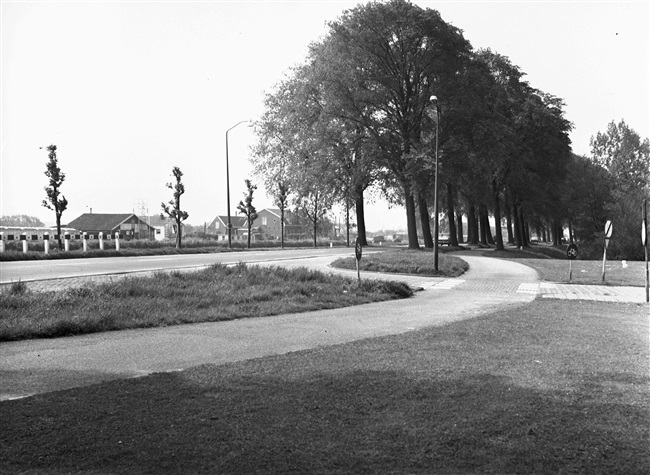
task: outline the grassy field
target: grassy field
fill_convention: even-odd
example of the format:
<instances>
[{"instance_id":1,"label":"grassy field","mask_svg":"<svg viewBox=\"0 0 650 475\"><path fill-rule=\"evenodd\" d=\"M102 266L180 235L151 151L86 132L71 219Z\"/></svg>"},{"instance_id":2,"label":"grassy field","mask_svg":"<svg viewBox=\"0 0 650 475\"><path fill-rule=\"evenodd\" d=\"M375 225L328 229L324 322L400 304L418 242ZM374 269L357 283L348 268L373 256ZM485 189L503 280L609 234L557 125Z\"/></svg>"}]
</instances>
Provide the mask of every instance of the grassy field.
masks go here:
<instances>
[{"instance_id":1,"label":"grassy field","mask_svg":"<svg viewBox=\"0 0 650 475\"><path fill-rule=\"evenodd\" d=\"M222 366L208 366L31 397L0 403L0 456L2 473L40 474L67 473L304 473L327 474L354 473L531 473L650 474L650 411L649 336L647 306L538 300L529 305L426 330Z\"/></svg>"},{"instance_id":2,"label":"grassy field","mask_svg":"<svg viewBox=\"0 0 650 475\"><path fill-rule=\"evenodd\" d=\"M429 250L392 249L387 251L367 253L361 257L360 266L361 271L428 275L429 276L437 276L456 277L463 274L468 268L467 263L457 257L439 253L439 270L435 271L433 251ZM331 263L332 267L348 269L356 269L356 260L353 256L348 258L340 258Z\"/></svg>"},{"instance_id":3,"label":"grassy field","mask_svg":"<svg viewBox=\"0 0 650 475\"><path fill-rule=\"evenodd\" d=\"M365 280L359 285L356 279L345 278L303 268L290 270L280 267L258 267L241 264L233 267L215 265L202 271L161 273L151 277L125 277L109 283L93 284L60 292L47 292L31 293L24 284L16 283L0 298L0 341L45 337L55 337L133 328L142 328L234 319L342 307L412 296L412 290L403 283Z\"/></svg>"}]
</instances>

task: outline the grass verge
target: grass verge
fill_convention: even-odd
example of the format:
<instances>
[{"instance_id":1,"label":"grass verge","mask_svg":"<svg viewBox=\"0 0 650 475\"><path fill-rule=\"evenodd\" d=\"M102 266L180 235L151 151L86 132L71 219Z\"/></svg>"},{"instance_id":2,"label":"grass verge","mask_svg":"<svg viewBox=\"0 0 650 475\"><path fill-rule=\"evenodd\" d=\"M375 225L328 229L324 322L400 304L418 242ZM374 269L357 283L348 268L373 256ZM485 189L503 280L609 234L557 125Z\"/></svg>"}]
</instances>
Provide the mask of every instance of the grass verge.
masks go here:
<instances>
[{"instance_id":1,"label":"grass verge","mask_svg":"<svg viewBox=\"0 0 650 475\"><path fill-rule=\"evenodd\" d=\"M438 271L435 270L433 252L429 250L424 251L416 250L392 249L394 250L365 254L360 261L360 267L361 271L427 275L431 276L439 276L456 277L463 274L469 268L466 262L457 257L440 253ZM353 256L349 258L340 258L331 263L332 267L356 270L356 260Z\"/></svg>"},{"instance_id":2,"label":"grass verge","mask_svg":"<svg viewBox=\"0 0 650 475\"><path fill-rule=\"evenodd\" d=\"M14 286L0 298L0 341L45 337L53 337L134 328L143 328L281 314L349 306L412 296L412 290L404 283L365 280L360 285L356 280L303 268L290 270L280 267L259 267L240 264L233 267L217 265L195 272L159 273L152 277L125 277L109 283L93 284L60 292L44 292L32 293L25 290L25 286Z\"/></svg>"},{"instance_id":3,"label":"grass verge","mask_svg":"<svg viewBox=\"0 0 650 475\"><path fill-rule=\"evenodd\" d=\"M222 366L204 366L178 373L166 373L0 403L0 457L5 473L364 473L540 473L643 474L650 472L650 410L647 307L634 305L538 300L529 305L426 330Z\"/></svg>"},{"instance_id":4,"label":"grass verge","mask_svg":"<svg viewBox=\"0 0 650 475\"><path fill-rule=\"evenodd\" d=\"M605 281L602 280L602 260L574 260L572 264L572 277L569 281L569 260L565 258L549 258L547 254L537 254L537 251L545 247L537 246L528 251L523 251L512 249L501 251L492 251L484 252L482 256L514 260L537 270L542 280L551 282L581 284L588 285L645 286L645 263L641 261L607 261L605 272Z\"/></svg>"}]
</instances>

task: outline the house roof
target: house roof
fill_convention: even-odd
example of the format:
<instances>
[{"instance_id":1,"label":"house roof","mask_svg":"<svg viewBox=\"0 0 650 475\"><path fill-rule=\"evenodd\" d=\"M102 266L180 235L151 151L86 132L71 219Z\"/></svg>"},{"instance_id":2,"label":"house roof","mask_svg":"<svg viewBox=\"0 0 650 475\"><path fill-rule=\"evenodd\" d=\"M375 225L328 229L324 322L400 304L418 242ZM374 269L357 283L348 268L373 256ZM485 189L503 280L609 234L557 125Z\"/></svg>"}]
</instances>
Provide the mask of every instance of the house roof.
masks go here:
<instances>
[{"instance_id":1,"label":"house roof","mask_svg":"<svg viewBox=\"0 0 650 475\"><path fill-rule=\"evenodd\" d=\"M110 230L114 229L124 222L136 215L132 213L128 214L109 214L85 213L69 223L68 227L74 228L82 231L105 230Z\"/></svg>"},{"instance_id":2,"label":"house roof","mask_svg":"<svg viewBox=\"0 0 650 475\"><path fill-rule=\"evenodd\" d=\"M238 216L231 216L230 220L233 227L243 227L246 223L246 218ZM210 224L211 227L216 221L220 221L226 227L228 220L228 215L224 216L217 216Z\"/></svg>"}]
</instances>

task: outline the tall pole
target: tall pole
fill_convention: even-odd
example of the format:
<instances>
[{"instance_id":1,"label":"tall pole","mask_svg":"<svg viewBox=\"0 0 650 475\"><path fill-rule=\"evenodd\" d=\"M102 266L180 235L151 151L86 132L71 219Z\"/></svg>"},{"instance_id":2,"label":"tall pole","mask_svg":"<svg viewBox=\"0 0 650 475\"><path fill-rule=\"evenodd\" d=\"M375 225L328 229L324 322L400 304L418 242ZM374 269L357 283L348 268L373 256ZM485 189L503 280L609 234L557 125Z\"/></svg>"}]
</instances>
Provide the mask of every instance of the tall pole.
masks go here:
<instances>
[{"instance_id":1,"label":"tall pole","mask_svg":"<svg viewBox=\"0 0 650 475\"><path fill-rule=\"evenodd\" d=\"M643 250L645 254L645 301L650 303L650 278L648 274L648 200L644 198L643 203L643 215L641 232L641 236L643 239Z\"/></svg>"},{"instance_id":2,"label":"tall pole","mask_svg":"<svg viewBox=\"0 0 650 475\"><path fill-rule=\"evenodd\" d=\"M440 119L437 97L435 96L431 96L431 100L435 106L436 112L436 128L435 151L434 185L434 268L437 273L439 267L438 244L438 228L439 224L438 215L438 162L439 130L439 117Z\"/></svg>"},{"instance_id":3,"label":"tall pole","mask_svg":"<svg viewBox=\"0 0 650 475\"><path fill-rule=\"evenodd\" d=\"M230 128L226 132L226 141L225 139L226 147L226 165L227 187L227 217L228 239L228 248L230 249L232 246L232 235L231 237L232 228L230 208L230 196L229 177L229 173L228 136L228 132L236 127L241 124L250 121L244 120L239 122Z\"/></svg>"}]
</instances>

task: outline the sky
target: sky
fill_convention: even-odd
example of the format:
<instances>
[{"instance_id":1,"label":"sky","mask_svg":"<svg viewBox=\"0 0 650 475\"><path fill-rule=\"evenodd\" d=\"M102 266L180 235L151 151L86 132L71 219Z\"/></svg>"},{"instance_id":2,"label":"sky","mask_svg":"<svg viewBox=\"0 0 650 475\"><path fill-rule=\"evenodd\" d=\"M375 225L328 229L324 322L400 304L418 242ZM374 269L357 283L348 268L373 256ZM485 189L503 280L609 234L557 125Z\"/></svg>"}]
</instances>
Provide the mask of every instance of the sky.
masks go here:
<instances>
[{"instance_id":1,"label":"sky","mask_svg":"<svg viewBox=\"0 0 650 475\"><path fill-rule=\"evenodd\" d=\"M246 177L255 180L249 160L250 148L256 141L251 128L242 120L255 120L263 113L263 98L296 65L305 60L309 44L325 37L328 23L363 1L205 1L199 2L1 1L1 96L0 215L34 215L47 224L54 223L54 212L43 207L47 145L56 144L60 168L67 176L61 190L70 203L62 218L65 224L85 212L159 214L161 203L171 200L171 191L165 187L174 166L181 168L186 189L180 208L189 212L188 224L201 225L226 212L226 132L228 128L231 214L236 216L236 205L243 197ZM647 0L634 2L436 1L412 1L415 5L438 10L445 21L460 29L475 49L488 48L503 55L524 72L531 86L564 99L567 119L575 125L570 135L574 153L590 155L589 138L605 130L610 122L623 120L643 138L650 137L650 4ZM390 208L379 196L366 206L367 230L405 229L406 219L404 208ZM258 209L273 206L260 183L253 202Z\"/></svg>"}]
</instances>

